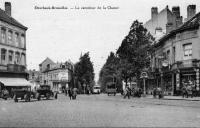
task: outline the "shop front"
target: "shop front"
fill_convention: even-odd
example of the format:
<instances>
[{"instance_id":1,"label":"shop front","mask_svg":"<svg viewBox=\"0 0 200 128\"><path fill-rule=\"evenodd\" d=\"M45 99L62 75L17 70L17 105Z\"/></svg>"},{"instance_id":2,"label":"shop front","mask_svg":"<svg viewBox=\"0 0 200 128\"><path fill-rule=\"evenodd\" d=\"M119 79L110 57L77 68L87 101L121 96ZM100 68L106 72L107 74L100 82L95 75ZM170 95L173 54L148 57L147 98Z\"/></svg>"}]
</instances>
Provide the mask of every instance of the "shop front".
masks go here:
<instances>
[{"instance_id":1,"label":"shop front","mask_svg":"<svg viewBox=\"0 0 200 128\"><path fill-rule=\"evenodd\" d=\"M193 91L194 95L198 95L200 94L199 87L199 67L195 61L190 61L190 62L189 64L187 60L187 63L183 62L178 64L176 70L174 74L175 75L174 80L174 91L175 95L181 95L181 92L184 86L186 88L189 86L191 86Z\"/></svg>"}]
</instances>

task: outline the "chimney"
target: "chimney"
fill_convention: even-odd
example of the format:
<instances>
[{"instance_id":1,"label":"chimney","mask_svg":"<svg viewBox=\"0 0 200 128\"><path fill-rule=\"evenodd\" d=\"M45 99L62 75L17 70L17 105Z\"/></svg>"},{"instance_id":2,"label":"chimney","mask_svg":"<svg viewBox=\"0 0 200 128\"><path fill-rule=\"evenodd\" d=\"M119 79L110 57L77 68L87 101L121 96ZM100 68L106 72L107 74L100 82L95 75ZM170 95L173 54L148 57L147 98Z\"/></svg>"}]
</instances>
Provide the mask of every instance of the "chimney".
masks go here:
<instances>
[{"instance_id":1,"label":"chimney","mask_svg":"<svg viewBox=\"0 0 200 128\"><path fill-rule=\"evenodd\" d=\"M188 5L187 10L187 20L191 19L196 13L196 5Z\"/></svg>"},{"instance_id":2,"label":"chimney","mask_svg":"<svg viewBox=\"0 0 200 128\"><path fill-rule=\"evenodd\" d=\"M151 18L154 19L158 14L158 8L156 7L152 7L151 10Z\"/></svg>"},{"instance_id":3,"label":"chimney","mask_svg":"<svg viewBox=\"0 0 200 128\"><path fill-rule=\"evenodd\" d=\"M176 6L172 7L172 12L176 17L176 18L180 17L180 10L179 6Z\"/></svg>"},{"instance_id":4,"label":"chimney","mask_svg":"<svg viewBox=\"0 0 200 128\"><path fill-rule=\"evenodd\" d=\"M9 2L5 2L5 11L7 15L11 16L11 3Z\"/></svg>"}]
</instances>

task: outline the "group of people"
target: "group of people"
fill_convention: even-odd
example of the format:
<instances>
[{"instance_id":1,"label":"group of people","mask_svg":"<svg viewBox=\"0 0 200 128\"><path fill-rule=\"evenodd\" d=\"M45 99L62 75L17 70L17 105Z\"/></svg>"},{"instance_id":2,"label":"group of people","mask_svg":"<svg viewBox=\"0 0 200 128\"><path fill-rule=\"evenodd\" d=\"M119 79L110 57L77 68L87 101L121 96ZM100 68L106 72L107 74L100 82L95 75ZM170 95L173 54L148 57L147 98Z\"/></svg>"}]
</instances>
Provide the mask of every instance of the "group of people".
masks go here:
<instances>
[{"instance_id":1,"label":"group of people","mask_svg":"<svg viewBox=\"0 0 200 128\"><path fill-rule=\"evenodd\" d=\"M163 92L161 88L159 86L158 88L154 88L153 91L153 97L156 98L158 96L159 99L163 98L164 94L163 96Z\"/></svg>"},{"instance_id":2,"label":"group of people","mask_svg":"<svg viewBox=\"0 0 200 128\"><path fill-rule=\"evenodd\" d=\"M127 85L123 91L124 100L127 96L129 100L130 98L130 96L139 97L141 97L142 91L140 88L134 89L135 88L132 89L128 86Z\"/></svg>"},{"instance_id":3,"label":"group of people","mask_svg":"<svg viewBox=\"0 0 200 128\"><path fill-rule=\"evenodd\" d=\"M70 100L72 99L76 99L77 95L77 88L69 88L69 89L65 91L65 94L69 96Z\"/></svg>"},{"instance_id":4,"label":"group of people","mask_svg":"<svg viewBox=\"0 0 200 128\"><path fill-rule=\"evenodd\" d=\"M184 85L182 88L182 95L183 99L184 97L188 98L190 96L192 99L193 95L193 89L191 85L186 85L188 86Z\"/></svg>"}]
</instances>

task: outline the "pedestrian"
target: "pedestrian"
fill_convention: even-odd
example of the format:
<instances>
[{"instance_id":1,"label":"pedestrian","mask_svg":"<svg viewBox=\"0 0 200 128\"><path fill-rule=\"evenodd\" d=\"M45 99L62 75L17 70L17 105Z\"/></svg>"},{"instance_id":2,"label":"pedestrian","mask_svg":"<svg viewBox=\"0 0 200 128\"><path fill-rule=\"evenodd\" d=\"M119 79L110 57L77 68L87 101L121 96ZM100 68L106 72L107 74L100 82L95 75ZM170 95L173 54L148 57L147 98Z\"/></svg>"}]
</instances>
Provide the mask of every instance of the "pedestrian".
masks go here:
<instances>
[{"instance_id":1,"label":"pedestrian","mask_svg":"<svg viewBox=\"0 0 200 128\"><path fill-rule=\"evenodd\" d=\"M72 91L70 87L68 90L68 95L71 101L72 95Z\"/></svg>"},{"instance_id":2,"label":"pedestrian","mask_svg":"<svg viewBox=\"0 0 200 128\"><path fill-rule=\"evenodd\" d=\"M155 87L153 90L153 97L156 98L157 89Z\"/></svg>"},{"instance_id":3,"label":"pedestrian","mask_svg":"<svg viewBox=\"0 0 200 128\"><path fill-rule=\"evenodd\" d=\"M188 96L186 97L190 96L192 99L192 89L191 85L188 85L186 89L187 90Z\"/></svg>"},{"instance_id":4,"label":"pedestrian","mask_svg":"<svg viewBox=\"0 0 200 128\"><path fill-rule=\"evenodd\" d=\"M162 90L160 87L158 88L157 89L159 99L163 98Z\"/></svg>"},{"instance_id":5,"label":"pedestrian","mask_svg":"<svg viewBox=\"0 0 200 128\"><path fill-rule=\"evenodd\" d=\"M72 93L72 99L76 99L77 93L77 88L73 88Z\"/></svg>"},{"instance_id":6,"label":"pedestrian","mask_svg":"<svg viewBox=\"0 0 200 128\"><path fill-rule=\"evenodd\" d=\"M128 99L130 99L130 90L128 86L127 85L124 92L125 94L124 95L124 99L125 99L127 95Z\"/></svg>"},{"instance_id":7,"label":"pedestrian","mask_svg":"<svg viewBox=\"0 0 200 128\"><path fill-rule=\"evenodd\" d=\"M186 85L185 87L185 84L182 88L182 95L183 99L185 97L187 97Z\"/></svg>"}]
</instances>

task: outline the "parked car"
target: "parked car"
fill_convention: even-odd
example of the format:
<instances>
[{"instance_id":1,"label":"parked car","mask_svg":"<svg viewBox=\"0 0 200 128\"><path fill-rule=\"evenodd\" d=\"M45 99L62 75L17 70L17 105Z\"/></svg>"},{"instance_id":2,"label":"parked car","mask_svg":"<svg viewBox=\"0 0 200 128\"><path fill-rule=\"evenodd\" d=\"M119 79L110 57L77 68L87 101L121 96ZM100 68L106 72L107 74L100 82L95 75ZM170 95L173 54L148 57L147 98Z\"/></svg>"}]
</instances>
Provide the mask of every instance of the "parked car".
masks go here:
<instances>
[{"instance_id":1,"label":"parked car","mask_svg":"<svg viewBox=\"0 0 200 128\"><path fill-rule=\"evenodd\" d=\"M22 86L24 87L17 88L12 90L13 96L14 101L17 102L18 102L19 98L21 100L25 100L25 102L30 102L31 98L31 87L29 86Z\"/></svg>"},{"instance_id":2,"label":"parked car","mask_svg":"<svg viewBox=\"0 0 200 128\"><path fill-rule=\"evenodd\" d=\"M51 97L55 97L53 98L57 99L57 92L52 92L52 90L51 90L49 85L40 85L40 86L36 91L35 97L38 101L42 99L41 98L51 99L49 98Z\"/></svg>"}]
</instances>

